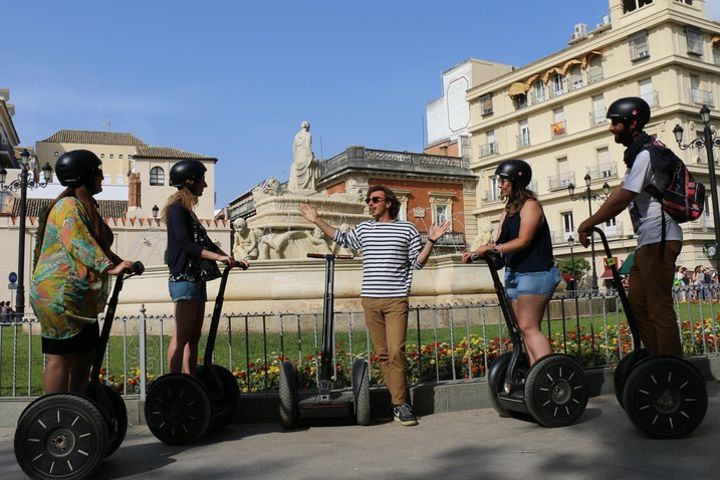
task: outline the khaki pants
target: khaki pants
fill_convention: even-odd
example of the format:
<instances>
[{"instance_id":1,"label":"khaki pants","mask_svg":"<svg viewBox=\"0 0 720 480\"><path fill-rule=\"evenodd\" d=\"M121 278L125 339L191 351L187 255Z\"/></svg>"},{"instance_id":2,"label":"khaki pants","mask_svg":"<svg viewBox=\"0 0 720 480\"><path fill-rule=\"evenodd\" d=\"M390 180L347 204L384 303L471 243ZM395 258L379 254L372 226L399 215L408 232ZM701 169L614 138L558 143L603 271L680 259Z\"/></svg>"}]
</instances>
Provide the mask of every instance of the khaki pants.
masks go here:
<instances>
[{"instance_id":1,"label":"khaki pants","mask_svg":"<svg viewBox=\"0 0 720 480\"><path fill-rule=\"evenodd\" d=\"M643 246L636 251L634 264L631 269L629 277L629 298L633 314L638 326L641 340L652 356L662 355L682 356L682 349L672 295L672 289L676 266L675 262L682 247L682 241L665 241L664 253L661 249L661 242Z\"/></svg>"},{"instance_id":2,"label":"khaki pants","mask_svg":"<svg viewBox=\"0 0 720 480\"><path fill-rule=\"evenodd\" d=\"M406 349L406 336L408 320L408 297L380 298L362 297L362 303L366 322L377 354L380 362L384 381L390 393L393 405L401 405L408 401L406 378L407 366L405 353Z\"/></svg>"}]
</instances>

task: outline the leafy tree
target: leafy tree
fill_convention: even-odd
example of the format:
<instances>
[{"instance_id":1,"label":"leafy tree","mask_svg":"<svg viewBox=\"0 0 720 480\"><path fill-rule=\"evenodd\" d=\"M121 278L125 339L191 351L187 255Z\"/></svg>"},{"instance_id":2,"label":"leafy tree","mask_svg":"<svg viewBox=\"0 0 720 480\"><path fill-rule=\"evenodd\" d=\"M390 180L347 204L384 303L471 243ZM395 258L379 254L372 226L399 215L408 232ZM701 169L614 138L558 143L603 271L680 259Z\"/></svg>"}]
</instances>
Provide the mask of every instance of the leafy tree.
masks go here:
<instances>
[{"instance_id":1,"label":"leafy tree","mask_svg":"<svg viewBox=\"0 0 720 480\"><path fill-rule=\"evenodd\" d=\"M562 260L560 263L560 268L563 273L573 274L577 277L581 276L591 268L590 264L585 258L579 257L575 257L574 259L570 258Z\"/></svg>"}]
</instances>

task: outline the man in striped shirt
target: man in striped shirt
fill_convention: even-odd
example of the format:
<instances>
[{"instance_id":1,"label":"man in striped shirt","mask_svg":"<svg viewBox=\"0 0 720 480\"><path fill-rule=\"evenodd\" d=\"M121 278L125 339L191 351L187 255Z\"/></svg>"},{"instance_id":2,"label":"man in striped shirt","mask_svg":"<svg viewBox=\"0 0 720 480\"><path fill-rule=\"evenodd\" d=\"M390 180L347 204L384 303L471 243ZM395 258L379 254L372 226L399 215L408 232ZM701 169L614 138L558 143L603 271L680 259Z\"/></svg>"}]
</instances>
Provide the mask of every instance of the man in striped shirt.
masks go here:
<instances>
[{"instance_id":1,"label":"man in striped shirt","mask_svg":"<svg viewBox=\"0 0 720 480\"><path fill-rule=\"evenodd\" d=\"M431 226L428 233L428 242L421 248L419 231L412 223L396 219L400 209L400 202L392 191L384 186L374 186L369 189L366 200L372 220L363 222L348 231L338 230L320 218L314 208L305 204L299 206L300 213L336 242L344 247L363 251L363 277L361 293L365 319L382 366L383 377L391 396L394 420L406 426L417 425L417 419L408 403L407 380L407 363L405 353L410 288L412 279L413 268L421 269L430 255L433 245L451 227L451 221Z\"/></svg>"}]
</instances>

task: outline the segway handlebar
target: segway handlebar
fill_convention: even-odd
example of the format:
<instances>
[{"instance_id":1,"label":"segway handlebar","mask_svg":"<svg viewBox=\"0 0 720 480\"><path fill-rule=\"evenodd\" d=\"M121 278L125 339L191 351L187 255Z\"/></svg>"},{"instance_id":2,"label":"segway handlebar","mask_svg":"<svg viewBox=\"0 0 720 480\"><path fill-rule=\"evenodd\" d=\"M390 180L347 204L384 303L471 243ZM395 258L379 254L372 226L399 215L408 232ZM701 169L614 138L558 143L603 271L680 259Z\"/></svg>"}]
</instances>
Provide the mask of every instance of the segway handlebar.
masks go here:
<instances>
[{"instance_id":1,"label":"segway handlebar","mask_svg":"<svg viewBox=\"0 0 720 480\"><path fill-rule=\"evenodd\" d=\"M307 253L307 258L321 258L326 259L324 258L332 257L336 259L346 260L353 259L354 255L343 254L339 254L335 255L335 254L312 253L311 253Z\"/></svg>"},{"instance_id":2,"label":"segway handlebar","mask_svg":"<svg viewBox=\"0 0 720 480\"><path fill-rule=\"evenodd\" d=\"M495 267L496 262L501 259L502 255L498 250L494 249L488 249L484 255L476 254L471 255L470 260L472 262L479 260L483 260L487 262L490 266Z\"/></svg>"}]
</instances>

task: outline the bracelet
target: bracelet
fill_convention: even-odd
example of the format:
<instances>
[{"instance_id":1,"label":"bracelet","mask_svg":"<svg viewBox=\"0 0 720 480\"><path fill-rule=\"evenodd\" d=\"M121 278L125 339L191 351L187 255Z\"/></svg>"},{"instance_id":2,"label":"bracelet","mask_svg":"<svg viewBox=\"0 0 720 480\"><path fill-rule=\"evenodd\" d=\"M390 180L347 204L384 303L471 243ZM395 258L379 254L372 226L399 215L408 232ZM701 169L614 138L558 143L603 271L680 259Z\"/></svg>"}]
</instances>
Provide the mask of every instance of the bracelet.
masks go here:
<instances>
[{"instance_id":1,"label":"bracelet","mask_svg":"<svg viewBox=\"0 0 720 480\"><path fill-rule=\"evenodd\" d=\"M428 241L433 244L434 244L438 241L436 240L434 240L428 237Z\"/></svg>"}]
</instances>

